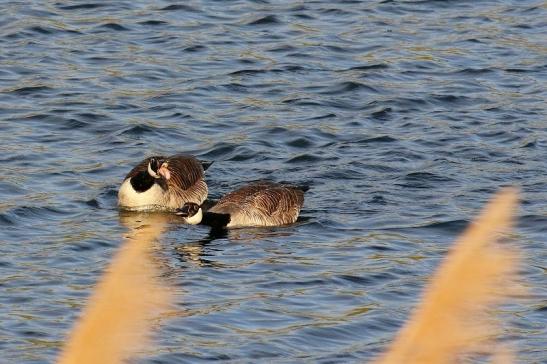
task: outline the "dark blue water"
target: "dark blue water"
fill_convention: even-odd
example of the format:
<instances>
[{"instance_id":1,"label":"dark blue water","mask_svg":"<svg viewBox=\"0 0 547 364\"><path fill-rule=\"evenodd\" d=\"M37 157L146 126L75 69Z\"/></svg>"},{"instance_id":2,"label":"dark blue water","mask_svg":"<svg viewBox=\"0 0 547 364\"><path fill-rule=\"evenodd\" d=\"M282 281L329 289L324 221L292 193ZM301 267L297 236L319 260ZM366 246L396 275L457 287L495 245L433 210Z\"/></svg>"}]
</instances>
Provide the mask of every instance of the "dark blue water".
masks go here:
<instances>
[{"instance_id":1,"label":"dark blue water","mask_svg":"<svg viewBox=\"0 0 547 364\"><path fill-rule=\"evenodd\" d=\"M519 363L539 363L547 357L545 266L547 234L547 8L544 1L283 1L126 2L2 2L0 16L0 284L0 361L8 363L52 363L99 275L122 242L128 227L160 220L168 227L152 248L166 280L176 288L177 306L162 318L156 347L145 352L145 363L209 362L213 361L298 363L303 362L338 363L367 361L385 348L416 302L422 287L456 236L494 191L505 185L519 185L524 193L515 242L524 249L523 275L532 297L502 308L504 338L515 344ZM168 216L120 215L116 207L117 187L132 165L151 154L185 152L216 163L206 172L212 197L218 197L246 181L264 178L310 184L300 222L286 228L237 230L220 237L208 236L207 228L182 226Z\"/></svg>"}]
</instances>

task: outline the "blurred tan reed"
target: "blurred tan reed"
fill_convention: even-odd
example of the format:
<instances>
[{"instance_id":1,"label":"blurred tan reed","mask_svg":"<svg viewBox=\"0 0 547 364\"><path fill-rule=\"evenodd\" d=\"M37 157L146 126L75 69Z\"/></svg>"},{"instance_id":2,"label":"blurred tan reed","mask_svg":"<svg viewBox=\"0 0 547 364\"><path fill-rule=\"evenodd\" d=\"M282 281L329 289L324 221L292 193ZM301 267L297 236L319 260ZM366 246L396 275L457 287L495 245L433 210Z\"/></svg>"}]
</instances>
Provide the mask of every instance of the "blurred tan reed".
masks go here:
<instances>
[{"instance_id":1,"label":"blurred tan reed","mask_svg":"<svg viewBox=\"0 0 547 364\"><path fill-rule=\"evenodd\" d=\"M99 282L82 316L74 328L58 361L59 364L107 364L122 363L143 349L148 342L154 315L167 307L170 300L169 290L157 281L158 271L150 257L151 244L162 232L162 223L153 219L146 224L133 224L131 232L124 245L117 254Z\"/></svg>"},{"instance_id":2,"label":"blurred tan reed","mask_svg":"<svg viewBox=\"0 0 547 364\"><path fill-rule=\"evenodd\" d=\"M426 289L421 302L388 350L376 363L380 364L421 363L419 364L457 362L458 358L478 352L489 355L495 363L511 363L511 355L506 348L497 348L491 344L497 330L492 320L488 319L487 311L517 290L514 280L518 263L518 255L516 251L499 244L500 236L511 228L518 198L517 190L506 189L496 195L488 204L480 215L456 242L451 251L439 268Z\"/></svg>"},{"instance_id":3,"label":"blurred tan reed","mask_svg":"<svg viewBox=\"0 0 547 364\"><path fill-rule=\"evenodd\" d=\"M420 304L386 353L376 363L380 364L403 363L413 364L444 363L456 362L459 357L479 351L491 354L493 362L507 364L513 361L511 354L506 348L488 346L496 331L491 320L484 313L515 291L511 280L515 275L519 257L515 251L498 244L499 236L511 228L518 197L515 189L506 189L495 196L482 213L457 241L426 289ZM141 351L148 340L154 313L166 308L170 301L169 291L156 280L158 272L149 256L150 245L161 233L165 221L151 219L146 226L129 220L132 231L125 245L119 252L97 286L84 313L72 332L59 360L58 364L108 364L121 363Z\"/></svg>"}]
</instances>

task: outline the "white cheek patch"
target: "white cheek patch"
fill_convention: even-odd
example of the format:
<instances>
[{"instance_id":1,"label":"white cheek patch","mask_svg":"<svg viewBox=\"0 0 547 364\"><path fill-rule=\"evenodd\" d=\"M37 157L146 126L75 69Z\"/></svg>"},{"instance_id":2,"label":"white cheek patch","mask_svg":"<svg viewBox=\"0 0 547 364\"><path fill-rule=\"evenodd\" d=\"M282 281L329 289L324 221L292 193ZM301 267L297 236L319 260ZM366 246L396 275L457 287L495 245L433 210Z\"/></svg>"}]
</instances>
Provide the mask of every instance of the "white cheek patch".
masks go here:
<instances>
[{"instance_id":1,"label":"white cheek patch","mask_svg":"<svg viewBox=\"0 0 547 364\"><path fill-rule=\"evenodd\" d=\"M190 217L185 218L185 221L189 224L195 225L200 223L202 221L203 215L202 210L203 209L199 208L197 213L194 215Z\"/></svg>"},{"instance_id":2,"label":"white cheek patch","mask_svg":"<svg viewBox=\"0 0 547 364\"><path fill-rule=\"evenodd\" d=\"M147 170L150 176L151 176L157 179L161 177L159 175L152 170L150 163L149 162Z\"/></svg>"}]
</instances>

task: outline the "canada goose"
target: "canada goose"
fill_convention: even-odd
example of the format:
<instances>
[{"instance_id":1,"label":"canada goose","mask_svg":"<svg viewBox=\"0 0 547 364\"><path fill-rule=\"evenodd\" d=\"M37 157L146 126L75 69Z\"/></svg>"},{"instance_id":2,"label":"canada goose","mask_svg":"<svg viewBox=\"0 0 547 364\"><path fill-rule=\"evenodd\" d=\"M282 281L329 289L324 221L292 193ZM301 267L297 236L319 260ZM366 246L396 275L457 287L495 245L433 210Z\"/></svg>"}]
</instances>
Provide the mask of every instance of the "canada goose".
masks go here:
<instances>
[{"instance_id":1,"label":"canada goose","mask_svg":"<svg viewBox=\"0 0 547 364\"><path fill-rule=\"evenodd\" d=\"M204 212L199 204L188 202L181 208L177 210L176 214L183 217L188 224L205 224L216 228L227 227L238 227L276 226L294 223L297 219L304 200L304 192L307 188L264 181L259 181L248 184L224 196L212 207Z\"/></svg>"},{"instance_id":2,"label":"canada goose","mask_svg":"<svg viewBox=\"0 0 547 364\"><path fill-rule=\"evenodd\" d=\"M204 177L204 171L213 163L202 163L192 156L178 154L169 157L159 156L150 157L144 160L136 166L128 173L120 187L118 194L118 204L121 208L129 210L175 210L188 202L202 204L207 197L208 190Z\"/></svg>"}]
</instances>

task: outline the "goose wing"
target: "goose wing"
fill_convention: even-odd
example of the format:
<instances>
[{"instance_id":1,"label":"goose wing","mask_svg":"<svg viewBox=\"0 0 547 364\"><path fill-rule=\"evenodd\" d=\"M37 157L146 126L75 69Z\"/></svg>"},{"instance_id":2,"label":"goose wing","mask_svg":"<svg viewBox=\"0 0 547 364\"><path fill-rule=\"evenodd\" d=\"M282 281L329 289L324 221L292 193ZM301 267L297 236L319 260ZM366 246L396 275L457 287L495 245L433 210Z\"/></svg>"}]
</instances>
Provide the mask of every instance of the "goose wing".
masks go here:
<instances>
[{"instance_id":1,"label":"goose wing","mask_svg":"<svg viewBox=\"0 0 547 364\"><path fill-rule=\"evenodd\" d=\"M168 181L168 185L186 190L190 188L200 181L204 179L204 170L201 163L195 157L184 155L175 155L170 157L166 160L170 174L170 178Z\"/></svg>"},{"instance_id":2,"label":"goose wing","mask_svg":"<svg viewBox=\"0 0 547 364\"><path fill-rule=\"evenodd\" d=\"M211 211L215 210L221 212L245 214L250 220L260 220L268 224L282 224L294 222L297 218L304 199L304 192L298 188L293 186L264 181L260 181L246 185L228 194L221 198Z\"/></svg>"},{"instance_id":3,"label":"goose wing","mask_svg":"<svg viewBox=\"0 0 547 364\"><path fill-rule=\"evenodd\" d=\"M298 213L303 203L303 191L297 189L291 186L277 185L272 185L254 194L251 204L258 210L259 210L264 214L268 216L272 216Z\"/></svg>"}]
</instances>

